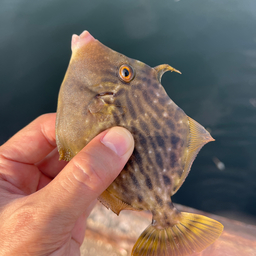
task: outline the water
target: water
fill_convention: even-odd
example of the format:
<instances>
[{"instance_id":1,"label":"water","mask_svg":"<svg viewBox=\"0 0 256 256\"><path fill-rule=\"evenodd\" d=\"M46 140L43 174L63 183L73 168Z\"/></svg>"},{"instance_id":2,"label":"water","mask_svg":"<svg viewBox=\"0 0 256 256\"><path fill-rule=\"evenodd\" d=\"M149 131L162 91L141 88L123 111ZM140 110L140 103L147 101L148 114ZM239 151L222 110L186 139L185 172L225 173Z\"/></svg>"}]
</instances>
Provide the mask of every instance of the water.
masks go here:
<instances>
[{"instance_id":1,"label":"water","mask_svg":"<svg viewBox=\"0 0 256 256\"><path fill-rule=\"evenodd\" d=\"M163 76L162 82L171 98L190 116L209 129L216 141L205 146L198 156L186 181L174 197L173 201L207 211L241 219L247 222L256 223L256 66L256 0L250 0L163 0L159 1L141 0L108 0L77 0L71 1L57 0L53 1L4 0L0 1L0 75L1 79L0 108L0 144L39 115L48 112L54 112L56 108L58 90L66 70L70 56L70 41L72 33L80 33L86 28L92 35L108 46L130 57L138 59L152 66L167 63L182 71L182 75L168 73ZM217 166L222 166L219 170Z\"/></svg>"}]
</instances>

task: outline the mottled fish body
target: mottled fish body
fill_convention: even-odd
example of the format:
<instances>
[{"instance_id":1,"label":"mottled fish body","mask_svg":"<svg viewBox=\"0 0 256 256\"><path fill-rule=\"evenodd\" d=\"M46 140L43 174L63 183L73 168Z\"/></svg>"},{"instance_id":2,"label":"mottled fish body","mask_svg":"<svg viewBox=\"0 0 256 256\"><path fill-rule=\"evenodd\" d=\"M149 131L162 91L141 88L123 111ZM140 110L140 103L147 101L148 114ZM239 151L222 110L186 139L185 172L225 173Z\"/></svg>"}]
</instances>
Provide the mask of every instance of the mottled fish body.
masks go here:
<instances>
[{"instance_id":1,"label":"mottled fish body","mask_svg":"<svg viewBox=\"0 0 256 256\"><path fill-rule=\"evenodd\" d=\"M85 31L79 36L74 35L72 42L72 57L59 93L56 126L56 140L61 159L68 161L73 157L99 133L113 126L123 126L131 132L135 141L135 148L133 154L120 174L108 188L99 198L103 204L117 214L123 209L138 210L151 210L153 217L152 223L140 236L133 249L132 255L137 256L145 255L149 256L176 255L184 256L202 250L217 239L222 232L223 226L215 220L199 215L187 213L180 213L173 205L171 198L183 183L197 154L204 144L213 140L209 133L199 124L184 113L169 97L161 84L162 73L169 71L180 72L166 64L152 68L141 62L127 57L105 46Z\"/></svg>"}]
</instances>

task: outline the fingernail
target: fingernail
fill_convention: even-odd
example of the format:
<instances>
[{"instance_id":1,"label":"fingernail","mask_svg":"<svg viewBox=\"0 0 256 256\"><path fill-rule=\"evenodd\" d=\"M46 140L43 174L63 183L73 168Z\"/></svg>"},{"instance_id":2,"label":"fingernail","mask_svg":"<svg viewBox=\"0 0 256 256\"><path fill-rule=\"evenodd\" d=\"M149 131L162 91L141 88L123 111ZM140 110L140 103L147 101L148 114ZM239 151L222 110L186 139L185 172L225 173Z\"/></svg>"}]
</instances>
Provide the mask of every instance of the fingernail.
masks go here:
<instances>
[{"instance_id":1,"label":"fingernail","mask_svg":"<svg viewBox=\"0 0 256 256\"><path fill-rule=\"evenodd\" d=\"M126 152L128 152L131 147L133 147L134 141L132 136L130 132L124 128L118 127L113 127L115 128L111 128L101 140L102 143L107 147L113 151L119 156L123 156Z\"/></svg>"}]
</instances>

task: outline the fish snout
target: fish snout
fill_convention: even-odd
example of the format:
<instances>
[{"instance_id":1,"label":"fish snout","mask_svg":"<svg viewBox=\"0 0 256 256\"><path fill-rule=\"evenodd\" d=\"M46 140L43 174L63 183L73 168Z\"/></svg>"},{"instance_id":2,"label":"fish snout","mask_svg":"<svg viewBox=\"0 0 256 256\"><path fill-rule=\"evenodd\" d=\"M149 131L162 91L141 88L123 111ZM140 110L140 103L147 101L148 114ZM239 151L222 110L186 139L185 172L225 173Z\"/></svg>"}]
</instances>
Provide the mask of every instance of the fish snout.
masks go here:
<instances>
[{"instance_id":1,"label":"fish snout","mask_svg":"<svg viewBox=\"0 0 256 256\"><path fill-rule=\"evenodd\" d=\"M82 32L79 36L75 34L72 36L71 45L71 50L74 51L74 50L84 46L95 39L89 32L85 30L85 31Z\"/></svg>"}]
</instances>

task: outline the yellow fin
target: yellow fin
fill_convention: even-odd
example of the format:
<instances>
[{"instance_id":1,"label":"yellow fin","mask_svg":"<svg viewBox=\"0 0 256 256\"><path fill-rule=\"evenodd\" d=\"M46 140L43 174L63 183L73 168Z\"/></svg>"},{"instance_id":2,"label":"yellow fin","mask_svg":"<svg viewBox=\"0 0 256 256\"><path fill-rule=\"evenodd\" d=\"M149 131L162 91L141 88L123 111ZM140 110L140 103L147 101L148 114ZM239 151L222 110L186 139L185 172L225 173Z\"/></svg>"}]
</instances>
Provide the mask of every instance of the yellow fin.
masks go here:
<instances>
[{"instance_id":1,"label":"yellow fin","mask_svg":"<svg viewBox=\"0 0 256 256\"><path fill-rule=\"evenodd\" d=\"M163 74L168 71L175 72L180 74L182 73L178 70L167 64L161 64L161 65L154 67L154 68L157 73L157 77L160 83L161 83L161 79Z\"/></svg>"},{"instance_id":2,"label":"yellow fin","mask_svg":"<svg viewBox=\"0 0 256 256\"><path fill-rule=\"evenodd\" d=\"M190 170L193 162L201 148L206 144L211 141L215 141L210 134L204 127L194 120L192 118L188 117L190 131L189 132L189 142L184 169L182 176L180 178L177 183L178 185L172 193L172 195L174 195L182 185Z\"/></svg>"},{"instance_id":3,"label":"yellow fin","mask_svg":"<svg viewBox=\"0 0 256 256\"><path fill-rule=\"evenodd\" d=\"M185 167L185 174L186 172L188 173L195 158L202 147L207 143L214 140L208 131L201 125L194 120L192 118L188 117L190 126L190 136L189 151L186 162Z\"/></svg>"},{"instance_id":4,"label":"yellow fin","mask_svg":"<svg viewBox=\"0 0 256 256\"><path fill-rule=\"evenodd\" d=\"M195 252L200 252L214 242L221 234L223 230L223 225L217 221L207 217L200 215L188 213L183 212L179 223L173 226L168 227L163 229L159 229L155 226L151 224L150 226L146 228L137 241L133 248L132 252L132 256L172 256L176 255L183 256L189 255Z\"/></svg>"},{"instance_id":5,"label":"yellow fin","mask_svg":"<svg viewBox=\"0 0 256 256\"><path fill-rule=\"evenodd\" d=\"M192 151L196 151L201 149L202 147L202 146L211 141L215 141L210 134L204 127L194 120L188 116L190 128L190 143L189 150Z\"/></svg>"},{"instance_id":6,"label":"yellow fin","mask_svg":"<svg viewBox=\"0 0 256 256\"><path fill-rule=\"evenodd\" d=\"M110 208L112 211L118 215L119 215L120 211L125 210L136 210L131 206L125 203L106 190L98 197L98 200L108 209Z\"/></svg>"}]
</instances>

